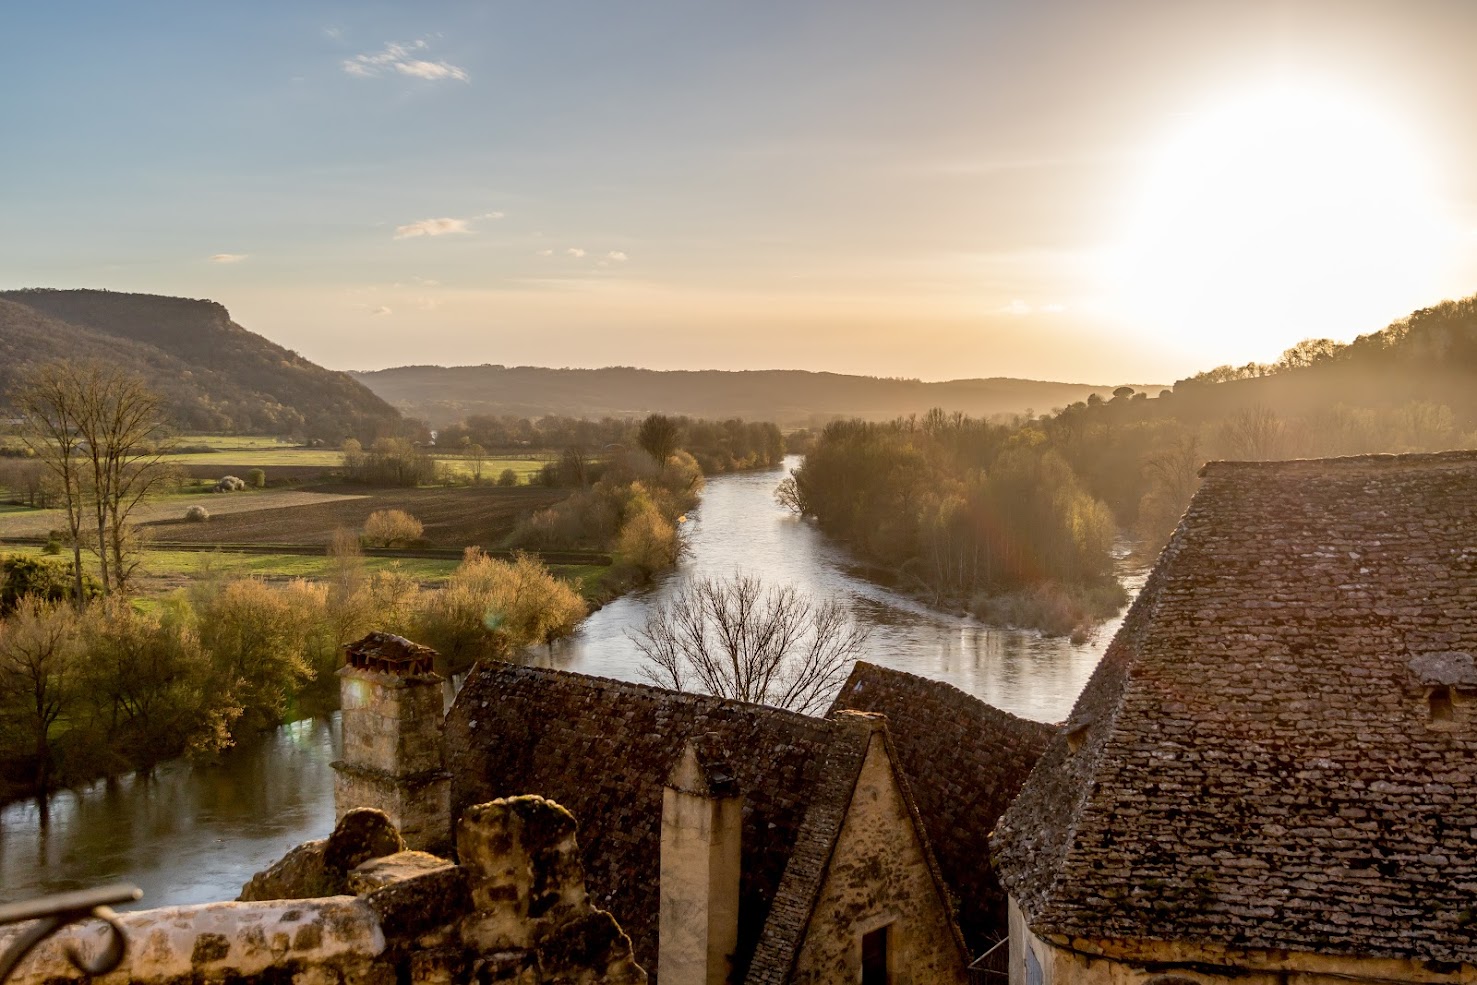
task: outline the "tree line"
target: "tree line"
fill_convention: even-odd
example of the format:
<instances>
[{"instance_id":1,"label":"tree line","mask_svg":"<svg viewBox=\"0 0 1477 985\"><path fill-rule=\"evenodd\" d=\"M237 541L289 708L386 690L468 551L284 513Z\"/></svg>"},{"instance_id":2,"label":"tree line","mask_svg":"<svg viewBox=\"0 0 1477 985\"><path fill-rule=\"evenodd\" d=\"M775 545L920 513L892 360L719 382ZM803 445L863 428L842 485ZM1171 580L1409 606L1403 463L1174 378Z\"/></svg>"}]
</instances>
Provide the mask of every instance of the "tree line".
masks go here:
<instances>
[{"instance_id":1,"label":"tree line","mask_svg":"<svg viewBox=\"0 0 1477 985\"><path fill-rule=\"evenodd\" d=\"M330 577L320 582L297 580L276 584L253 578L202 577L185 592L145 605L116 596L75 602L66 561L27 559L19 567L0 561L0 580L24 569L31 590L17 597L0 582L0 599L10 598L8 609L0 612L0 793L7 799L140 769L177 755L210 756L286 721L337 708L341 646L374 629L407 635L440 651L442 673L459 673L481 657L508 658L527 646L551 641L571 632L587 612L580 593L527 554L503 562L471 549L442 590L427 590L397 569L368 573L352 532L335 537ZM39 565L52 573L39 579L33 569Z\"/></svg>"}]
</instances>

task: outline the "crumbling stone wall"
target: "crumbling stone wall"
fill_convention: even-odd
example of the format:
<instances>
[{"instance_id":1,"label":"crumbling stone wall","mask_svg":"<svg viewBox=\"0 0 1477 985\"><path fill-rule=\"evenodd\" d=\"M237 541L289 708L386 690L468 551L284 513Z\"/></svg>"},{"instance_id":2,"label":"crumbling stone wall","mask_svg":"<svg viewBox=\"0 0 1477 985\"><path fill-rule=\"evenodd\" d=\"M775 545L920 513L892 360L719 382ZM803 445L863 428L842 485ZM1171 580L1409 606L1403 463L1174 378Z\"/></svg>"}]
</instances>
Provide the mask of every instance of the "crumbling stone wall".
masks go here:
<instances>
[{"instance_id":1,"label":"crumbling stone wall","mask_svg":"<svg viewBox=\"0 0 1477 985\"><path fill-rule=\"evenodd\" d=\"M128 953L118 970L95 980L103 985L199 985L256 983L318 985L448 985L455 982L582 985L641 985L647 977L633 959L630 942L610 914L592 907L586 894L572 815L540 797L516 797L469 808L458 826L459 865L420 852L402 851L366 860L340 873L350 838L321 842L316 851L299 851L253 879L243 895L293 890L292 876L307 873L297 890L341 875L345 889L358 895L216 903L122 913L118 919L129 941ZM105 926L91 924L69 927L34 950L11 979L15 985L39 985L88 980L65 956L68 946L96 956L108 940ZM0 932L0 950L26 929L23 925Z\"/></svg>"}]
</instances>

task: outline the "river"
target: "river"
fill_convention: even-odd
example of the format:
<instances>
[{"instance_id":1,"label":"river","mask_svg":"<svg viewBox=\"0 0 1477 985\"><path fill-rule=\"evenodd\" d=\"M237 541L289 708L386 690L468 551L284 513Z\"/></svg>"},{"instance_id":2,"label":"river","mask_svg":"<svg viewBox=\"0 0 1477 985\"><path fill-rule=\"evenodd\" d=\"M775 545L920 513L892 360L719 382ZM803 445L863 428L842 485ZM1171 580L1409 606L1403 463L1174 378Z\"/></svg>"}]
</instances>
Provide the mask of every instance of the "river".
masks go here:
<instances>
[{"instance_id":1,"label":"river","mask_svg":"<svg viewBox=\"0 0 1477 985\"><path fill-rule=\"evenodd\" d=\"M44 813L35 802L14 803L0 812L0 902L126 879L144 888L143 907L232 899L249 876L304 840L324 836L333 826L332 761L339 751L338 716L286 725L267 739L234 752L218 767L166 762L149 778L131 777L53 796ZM770 582L793 584L816 597L841 597L870 631L866 660L946 682L1023 717L1052 722L1064 718L1120 622L1111 619L1086 643L987 626L972 619L939 613L861 577L845 553L775 503L772 492L785 473L777 470L714 477L684 530L691 552L678 569L646 590L619 598L592 615L569 641L534 654L534 663L585 673L640 681L640 656L627 634L642 624L650 607L693 578L751 571ZM1125 568L1120 575L1133 593L1142 585L1143 573Z\"/></svg>"}]
</instances>

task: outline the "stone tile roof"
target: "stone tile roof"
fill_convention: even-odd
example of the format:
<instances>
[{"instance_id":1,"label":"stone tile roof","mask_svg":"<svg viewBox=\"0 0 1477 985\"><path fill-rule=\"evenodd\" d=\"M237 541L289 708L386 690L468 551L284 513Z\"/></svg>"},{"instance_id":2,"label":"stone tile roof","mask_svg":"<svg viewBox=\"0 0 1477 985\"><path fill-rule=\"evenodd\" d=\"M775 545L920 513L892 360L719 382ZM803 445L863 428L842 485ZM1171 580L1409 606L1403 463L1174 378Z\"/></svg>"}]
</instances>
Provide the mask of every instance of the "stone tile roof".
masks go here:
<instances>
[{"instance_id":1,"label":"stone tile roof","mask_svg":"<svg viewBox=\"0 0 1477 985\"><path fill-rule=\"evenodd\" d=\"M1238 947L1470 962L1477 958L1477 716L1464 657L1477 652L1477 452L1272 463L1215 463L1059 738L1055 739L997 829L993 841L998 871L1036 933L1097 939L1159 939Z\"/></svg>"},{"instance_id":2,"label":"stone tile roof","mask_svg":"<svg viewBox=\"0 0 1477 985\"><path fill-rule=\"evenodd\" d=\"M687 739L706 735L734 753L727 761L744 796L739 948L735 981L743 978L809 812L838 824L846 808L830 809L848 771L858 741L865 750L865 735L835 722L761 706L557 671L485 662L472 670L446 720L447 764L453 775L453 813L484 800L531 791L559 802L577 817L589 891L596 905L611 911L632 939L637 959L648 970L656 965L659 904L658 889L662 788Z\"/></svg>"},{"instance_id":3,"label":"stone tile roof","mask_svg":"<svg viewBox=\"0 0 1477 985\"><path fill-rule=\"evenodd\" d=\"M989 864L988 834L1018 792L1057 729L1053 726L1017 718L947 684L859 661L833 703L832 712L842 709L882 713L886 718L898 761L914 797L922 823L946 883L958 903L958 920L971 954L980 954L1007 935L1005 895Z\"/></svg>"}]
</instances>

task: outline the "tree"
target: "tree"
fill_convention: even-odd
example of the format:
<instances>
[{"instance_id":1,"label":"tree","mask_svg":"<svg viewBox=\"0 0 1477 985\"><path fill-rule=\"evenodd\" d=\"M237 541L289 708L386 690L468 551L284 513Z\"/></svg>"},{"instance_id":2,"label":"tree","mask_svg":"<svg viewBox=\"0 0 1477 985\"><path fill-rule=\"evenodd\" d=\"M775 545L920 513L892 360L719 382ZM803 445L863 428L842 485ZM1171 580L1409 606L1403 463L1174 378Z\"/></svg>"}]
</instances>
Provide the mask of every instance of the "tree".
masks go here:
<instances>
[{"instance_id":1,"label":"tree","mask_svg":"<svg viewBox=\"0 0 1477 985\"><path fill-rule=\"evenodd\" d=\"M123 591L139 562L138 539L128 517L146 497L172 476L164 456L169 450L170 433L165 421L163 400L141 377L98 362L78 364L58 361L32 369L20 386L17 401L23 412L25 443L51 468L60 486L72 532L79 573L82 517L85 512L95 529L96 552L103 592Z\"/></svg>"},{"instance_id":2,"label":"tree","mask_svg":"<svg viewBox=\"0 0 1477 985\"><path fill-rule=\"evenodd\" d=\"M389 509L372 512L364 523L363 536L368 545L388 548L400 544L406 545L421 538L423 531L423 526L419 520L404 511L396 509Z\"/></svg>"},{"instance_id":3,"label":"tree","mask_svg":"<svg viewBox=\"0 0 1477 985\"><path fill-rule=\"evenodd\" d=\"M473 442L464 447L470 465L474 484L481 484L487 456L486 449L480 444Z\"/></svg>"},{"instance_id":4,"label":"tree","mask_svg":"<svg viewBox=\"0 0 1477 985\"><path fill-rule=\"evenodd\" d=\"M680 431L680 425L676 419L659 414L652 414L643 420L638 433L638 443L659 465L663 465L677 449Z\"/></svg>"},{"instance_id":5,"label":"tree","mask_svg":"<svg viewBox=\"0 0 1477 985\"><path fill-rule=\"evenodd\" d=\"M74 603L79 609L84 605L82 550L82 529L86 513L83 462L81 458L83 402L72 382L69 366L64 363L54 362L39 366L24 376L10 397L22 418L22 440L51 475L62 505L68 538L73 553Z\"/></svg>"},{"instance_id":6,"label":"tree","mask_svg":"<svg viewBox=\"0 0 1477 985\"><path fill-rule=\"evenodd\" d=\"M80 667L78 617L62 604L28 597L8 620L0 624L0 705L7 713L0 718L16 718L30 733L30 752L34 759L35 788L42 793L49 789L55 768L52 734L59 721L68 715L77 702L76 676Z\"/></svg>"},{"instance_id":7,"label":"tree","mask_svg":"<svg viewBox=\"0 0 1477 985\"><path fill-rule=\"evenodd\" d=\"M839 600L815 601L792 586L766 587L754 576L737 574L726 579L698 579L651 612L640 630L627 634L647 662L642 675L659 686L680 690L697 689L722 697L809 713L818 712L833 695L866 643L867 631L853 620Z\"/></svg>"}]
</instances>

